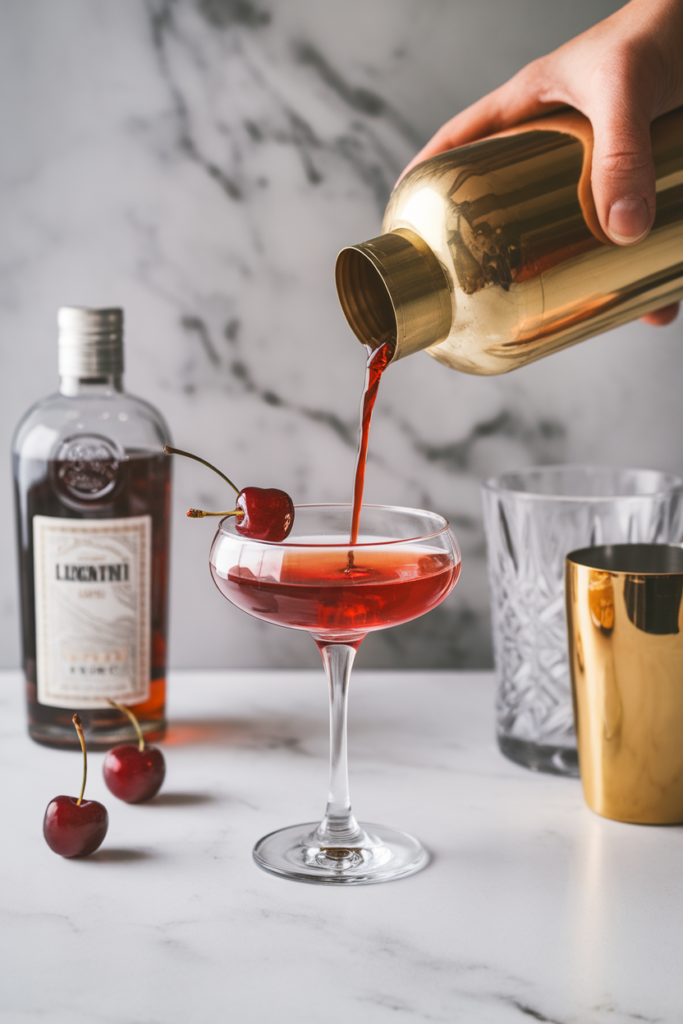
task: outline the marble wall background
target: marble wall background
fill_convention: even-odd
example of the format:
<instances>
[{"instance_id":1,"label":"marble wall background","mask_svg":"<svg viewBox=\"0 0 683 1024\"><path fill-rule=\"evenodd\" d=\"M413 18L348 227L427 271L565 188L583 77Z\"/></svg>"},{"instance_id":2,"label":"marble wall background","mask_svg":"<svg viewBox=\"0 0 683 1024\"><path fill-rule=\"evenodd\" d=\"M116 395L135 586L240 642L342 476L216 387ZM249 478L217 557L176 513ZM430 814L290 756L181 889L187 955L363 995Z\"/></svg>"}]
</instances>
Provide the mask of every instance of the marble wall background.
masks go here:
<instances>
[{"instance_id":1,"label":"marble wall background","mask_svg":"<svg viewBox=\"0 0 683 1024\"><path fill-rule=\"evenodd\" d=\"M339 247L376 235L391 185L407 160L445 119L542 53L621 6L611 0L478 0L68 0L24 0L0 5L0 322L2 355L0 429L7 449L14 424L30 403L56 388L56 311L59 304L124 305L127 319L127 385L163 409L178 445L204 454L241 482L284 487L298 500L348 500L353 468L364 353L345 326L334 291L333 262ZM391 368L378 401L368 476L367 500L431 507L446 514L456 527L466 562L460 584L447 604L420 622L368 638L358 657L365 666L488 666L488 604L479 492L480 479L490 473L534 463L570 460L651 466L681 472L683 349L680 323L659 332L636 323L504 378L461 377L419 354ZM319 657L308 637L264 626L230 609L210 583L206 560L213 525L184 518L188 504L214 508L223 498L210 473L188 463L177 466L174 507L171 661L177 666L316 666ZM3 517L0 592L1 666L18 663L18 628L9 476L0 477Z\"/></svg>"}]
</instances>

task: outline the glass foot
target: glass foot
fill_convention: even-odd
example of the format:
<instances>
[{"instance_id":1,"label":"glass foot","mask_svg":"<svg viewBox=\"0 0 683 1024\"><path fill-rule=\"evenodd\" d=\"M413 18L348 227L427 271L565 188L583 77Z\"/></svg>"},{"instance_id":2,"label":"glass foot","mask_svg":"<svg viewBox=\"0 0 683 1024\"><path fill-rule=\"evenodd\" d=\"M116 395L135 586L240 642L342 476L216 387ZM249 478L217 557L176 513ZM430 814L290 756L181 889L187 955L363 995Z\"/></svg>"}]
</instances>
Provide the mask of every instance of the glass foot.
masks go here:
<instances>
[{"instance_id":1,"label":"glass foot","mask_svg":"<svg viewBox=\"0 0 683 1024\"><path fill-rule=\"evenodd\" d=\"M317 822L293 826L266 835L255 846L253 856L259 866L270 873L298 880L321 884L368 884L392 880L413 874L427 865L430 856L417 840L409 835L393 829L369 824L360 824L364 834L359 841L343 847L320 846L316 841Z\"/></svg>"}]
</instances>

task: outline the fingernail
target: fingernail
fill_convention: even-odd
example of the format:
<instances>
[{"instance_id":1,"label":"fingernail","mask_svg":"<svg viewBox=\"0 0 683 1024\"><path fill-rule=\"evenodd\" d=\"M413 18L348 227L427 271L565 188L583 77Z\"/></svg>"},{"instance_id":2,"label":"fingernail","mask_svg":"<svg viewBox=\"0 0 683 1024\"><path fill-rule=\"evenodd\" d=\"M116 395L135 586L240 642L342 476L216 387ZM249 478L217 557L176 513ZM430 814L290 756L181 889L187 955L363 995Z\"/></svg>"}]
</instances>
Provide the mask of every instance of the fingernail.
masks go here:
<instances>
[{"instance_id":1,"label":"fingernail","mask_svg":"<svg viewBox=\"0 0 683 1024\"><path fill-rule=\"evenodd\" d=\"M643 197L633 196L616 200L610 207L608 219L608 232L611 238L618 243L625 244L632 244L644 238L648 231L650 219L647 205Z\"/></svg>"}]
</instances>

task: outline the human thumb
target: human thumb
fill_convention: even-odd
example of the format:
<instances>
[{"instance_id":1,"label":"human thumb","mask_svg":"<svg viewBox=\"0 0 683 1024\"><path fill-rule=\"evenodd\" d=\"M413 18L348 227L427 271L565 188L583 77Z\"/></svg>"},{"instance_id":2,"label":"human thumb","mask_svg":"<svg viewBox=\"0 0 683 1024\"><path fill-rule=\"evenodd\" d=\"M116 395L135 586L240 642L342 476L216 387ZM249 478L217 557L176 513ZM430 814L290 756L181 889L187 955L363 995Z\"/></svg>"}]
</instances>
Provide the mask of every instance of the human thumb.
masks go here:
<instances>
[{"instance_id":1,"label":"human thumb","mask_svg":"<svg viewBox=\"0 0 683 1024\"><path fill-rule=\"evenodd\" d=\"M616 244L627 245L641 241L649 232L655 216L655 173L651 147L649 118L637 115L631 108L626 114L622 96L621 113L614 113L615 107L591 117L594 134L592 185L598 216L605 232Z\"/></svg>"}]
</instances>

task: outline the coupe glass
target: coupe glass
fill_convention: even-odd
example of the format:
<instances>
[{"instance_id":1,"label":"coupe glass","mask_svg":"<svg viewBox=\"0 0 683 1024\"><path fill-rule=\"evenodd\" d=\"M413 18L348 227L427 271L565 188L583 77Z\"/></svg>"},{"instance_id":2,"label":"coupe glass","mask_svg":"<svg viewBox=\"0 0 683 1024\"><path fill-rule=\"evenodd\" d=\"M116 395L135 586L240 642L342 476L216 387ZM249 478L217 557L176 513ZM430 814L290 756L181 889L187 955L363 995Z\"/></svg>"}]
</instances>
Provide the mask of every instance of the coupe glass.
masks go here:
<instances>
[{"instance_id":1,"label":"coupe glass","mask_svg":"<svg viewBox=\"0 0 683 1024\"><path fill-rule=\"evenodd\" d=\"M320 650L328 679L330 696L330 776L328 801L323 821L292 826L266 835L254 847L254 858L260 867L275 874L316 883L361 884L400 878L422 869L429 855L414 837L390 828L356 822L349 798L347 759L347 698L351 669L357 649L368 632L410 621L435 607L454 589L461 566L460 549L447 521L435 513L398 507L363 506L357 543L349 545L352 505L306 505L296 507L294 526L286 540L278 544L241 537L232 518L222 519L210 552L211 575L222 594L233 604L259 619L310 633Z\"/></svg>"}]
</instances>

